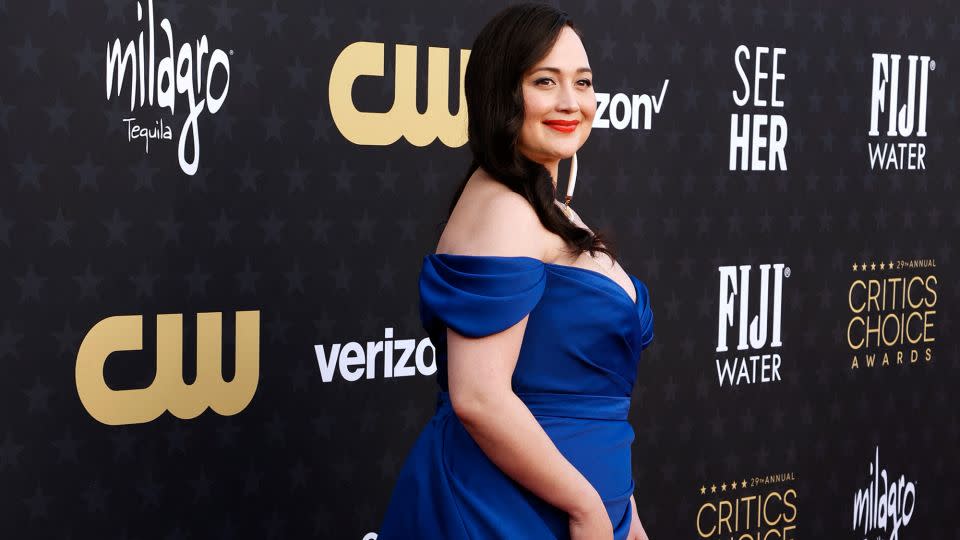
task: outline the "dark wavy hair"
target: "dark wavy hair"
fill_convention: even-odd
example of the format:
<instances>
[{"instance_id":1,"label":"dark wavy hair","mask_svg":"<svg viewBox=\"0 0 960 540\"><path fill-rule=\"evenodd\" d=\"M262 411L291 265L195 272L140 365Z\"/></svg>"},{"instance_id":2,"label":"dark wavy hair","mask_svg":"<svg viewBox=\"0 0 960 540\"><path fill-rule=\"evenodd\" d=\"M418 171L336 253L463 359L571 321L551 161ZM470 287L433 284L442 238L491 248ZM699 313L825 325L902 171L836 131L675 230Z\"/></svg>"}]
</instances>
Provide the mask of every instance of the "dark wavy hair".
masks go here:
<instances>
[{"instance_id":1,"label":"dark wavy hair","mask_svg":"<svg viewBox=\"0 0 960 540\"><path fill-rule=\"evenodd\" d=\"M524 104L522 88L522 76L550 52L564 26L568 26L582 36L566 12L544 4L526 3L509 7L496 14L483 28L474 41L465 74L464 89L468 112L468 137L473 159L449 206L447 218L451 215L470 177L480 166L494 179L528 199L544 227L564 239L572 254L578 256L586 250L593 256L597 251L605 253L615 260L614 248L607 235L600 231L593 233L572 223L556 204L557 193L549 172L544 166L529 159L520 152L518 146L520 131L524 121Z\"/></svg>"}]
</instances>

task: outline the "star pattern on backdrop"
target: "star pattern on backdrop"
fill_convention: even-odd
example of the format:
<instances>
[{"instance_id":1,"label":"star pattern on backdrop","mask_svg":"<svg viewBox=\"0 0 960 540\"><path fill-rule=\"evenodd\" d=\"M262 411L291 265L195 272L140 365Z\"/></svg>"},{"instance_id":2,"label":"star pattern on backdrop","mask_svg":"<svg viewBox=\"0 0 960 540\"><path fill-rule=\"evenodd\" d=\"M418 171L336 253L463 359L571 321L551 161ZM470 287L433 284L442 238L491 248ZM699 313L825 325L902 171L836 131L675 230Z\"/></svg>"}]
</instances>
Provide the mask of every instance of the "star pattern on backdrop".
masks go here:
<instances>
[{"instance_id":1,"label":"star pattern on backdrop","mask_svg":"<svg viewBox=\"0 0 960 540\"><path fill-rule=\"evenodd\" d=\"M189 177L178 166L177 143L187 112L187 96L175 95L176 113L148 105L130 110L128 80L119 97L104 98L105 44L134 40L141 29L135 1L7 3L0 0L0 13L14 24L5 35L9 76L0 85L0 131L6 138L6 180L0 200L0 256L6 261L0 334L8 422L0 432L0 471L12 495L7 529L39 537L204 538L360 537L377 529L388 494L416 437L434 411L435 380L427 375L408 378L321 382L315 346L383 341L385 328L394 328L394 339L425 339L416 302L421 257L435 248L451 198L469 163L468 149L432 145L357 146L344 139L329 110L328 87L332 62L347 43L385 43L385 76L358 78L352 93L359 110L389 110L393 97L394 44L418 45L418 69L426 68L426 46L463 49L503 2L393 6L369 2L359 4L157 0L155 14L170 21L177 47L206 35L210 48L227 52L231 71L229 92L219 112L199 115L200 169ZM960 228L954 156L959 112L952 69L960 21L942 0L896 10L884 5L831 7L778 3L583 0L563 5L583 29L598 92L656 96L669 78L663 107L647 129L594 129L580 154L577 211L589 225L613 230L622 267L648 284L657 322L655 342L642 354L630 418L636 432L633 465L640 515L652 538L688 535L701 501L753 493L747 479L786 470L798 473L800 528L817 537L834 537L856 490L864 488L873 445L880 445L883 466L929 485L957 471L942 449L959 445L960 420L950 382L960 368L952 305L960 298L952 239ZM106 426L89 417L78 397L74 370L78 350L94 324L113 315L142 315L142 350L119 353L105 364L106 380L131 388L150 385L156 365L156 315L183 313L183 373L195 376L196 312L223 312L222 353L225 376L233 370L235 310L261 311L258 389L249 407L233 417L207 410L194 420L181 420L168 413L145 425ZM852 280L904 276L901 261L932 259L940 285L932 363L864 372L850 371L848 291ZM783 382L726 389L716 383L718 266L785 262L793 272L783 289ZM873 52L931 55L926 172L870 170L865 152ZM782 92L788 124L787 171L729 171L729 118L738 81L733 52L739 43L784 47ZM924 516L904 531L912 537L953 538L938 506L924 497ZM129 141L125 119L136 116L146 127L161 118L172 127L173 140ZM199 503L210 511L203 523L181 518ZM928 406L940 412L933 423L910 413ZM947 492L940 505L949 509L957 499Z\"/></svg>"}]
</instances>

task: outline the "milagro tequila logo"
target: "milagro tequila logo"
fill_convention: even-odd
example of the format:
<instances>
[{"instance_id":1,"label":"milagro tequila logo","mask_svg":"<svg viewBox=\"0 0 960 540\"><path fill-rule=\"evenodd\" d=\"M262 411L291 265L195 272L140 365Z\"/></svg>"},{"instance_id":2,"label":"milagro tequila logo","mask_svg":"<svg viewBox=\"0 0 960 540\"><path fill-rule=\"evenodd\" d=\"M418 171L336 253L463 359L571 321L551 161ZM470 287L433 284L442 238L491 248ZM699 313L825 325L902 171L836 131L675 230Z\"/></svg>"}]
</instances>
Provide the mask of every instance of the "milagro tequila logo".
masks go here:
<instances>
[{"instance_id":1,"label":"milagro tequila logo","mask_svg":"<svg viewBox=\"0 0 960 540\"><path fill-rule=\"evenodd\" d=\"M909 525L915 508L916 498L916 486L914 482L907 481L902 473L898 479L889 478L886 468L881 469L879 463L879 448L875 447L875 460L869 464L870 483L865 489L857 491L854 497L852 527L854 531L862 530L864 540L899 540L900 528Z\"/></svg>"},{"instance_id":2,"label":"milagro tequila logo","mask_svg":"<svg viewBox=\"0 0 960 540\"><path fill-rule=\"evenodd\" d=\"M228 54L220 49L210 50L206 35L201 36L193 45L187 41L175 49L172 26L167 18L161 19L159 26L167 43L165 48L161 40L159 63L156 45L153 0L147 0L146 47L144 29L124 46L118 38L106 46L106 97L108 101L115 95L120 97L125 81L129 77L130 111L146 105L169 109L170 116L176 113L177 94L187 96L188 115L179 134L178 151L179 165L186 174L194 175L198 168L200 153L198 117L205 110L213 115L220 110L228 94L230 79L230 66ZM145 151L149 152L149 140L172 140L171 128L161 120L155 121L152 127L142 127L135 117L123 118L129 140L144 139ZM222 92L213 96L211 85L219 67L225 77ZM137 20L142 22L144 17L142 3L137 1ZM192 152L188 155L186 147L189 136Z\"/></svg>"}]
</instances>

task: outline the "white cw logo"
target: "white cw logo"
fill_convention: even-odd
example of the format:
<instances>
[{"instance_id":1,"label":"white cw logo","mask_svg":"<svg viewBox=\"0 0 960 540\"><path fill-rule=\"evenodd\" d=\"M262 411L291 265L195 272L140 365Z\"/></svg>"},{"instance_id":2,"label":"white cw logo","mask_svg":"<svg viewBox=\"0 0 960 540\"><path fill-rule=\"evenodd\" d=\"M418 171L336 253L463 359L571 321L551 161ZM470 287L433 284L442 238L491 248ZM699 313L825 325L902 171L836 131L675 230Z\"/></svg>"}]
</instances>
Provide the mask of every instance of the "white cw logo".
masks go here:
<instances>
[{"instance_id":1,"label":"white cw logo","mask_svg":"<svg viewBox=\"0 0 960 540\"><path fill-rule=\"evenodd\" d=\"M159 24L166 42L166 55L160 57L157 64L155 36L153 0L148 0L147 47L144 42L144 33L141 29L136 41L131 40L123 47L119 38L106 47L106 98L108 102L114 95L114 80L116 80L116 96L121 94L125 80L129 75L130 110L147 104L153 107L155 93L157 106L168 109L172 116L176 111L176 94L185 95L188 101L188 114L181 131L178 143L178 155L180 168L188 175L194 175L198 168L200 152L198 117L205 108L212 115L220 110L228 94L230 79L230 67L228 55L220 49L210 51L206 35L201 36L194 49L189 42L184 42L175 53L173 30L168 19L162 19ZM144 129L134 123L137 118L126 118L128 140L144 138L147 145L151 139L169 139L169 128ZM211 82L219 69L226 77L222 92L217 96L211 94ZM137 1L137 21L143 21L142 4ZM191 136L191 159L187 158L186 144L188 135ZM204 56L210 53L207 67L203 70Z\"/></svg>"}]
</instances>

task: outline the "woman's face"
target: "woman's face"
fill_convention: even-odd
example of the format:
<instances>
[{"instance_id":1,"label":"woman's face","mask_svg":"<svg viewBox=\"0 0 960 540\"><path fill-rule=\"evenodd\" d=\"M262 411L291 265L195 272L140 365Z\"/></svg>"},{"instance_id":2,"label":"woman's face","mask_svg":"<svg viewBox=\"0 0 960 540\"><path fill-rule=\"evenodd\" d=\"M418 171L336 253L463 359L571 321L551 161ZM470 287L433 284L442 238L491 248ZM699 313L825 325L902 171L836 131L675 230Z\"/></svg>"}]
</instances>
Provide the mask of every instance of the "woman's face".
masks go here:
<instances>
[{"instance_id":1,"label":"woman's face","mask_svg":"<svg viewBox=\"0 0 960 540\"><path fill-rule=\"evenodd\" d=\"M589 135L596 110L596 103L592 80L592 74L584 47L579 37L569 26L564 26L552 50L523 76L522 87L524 102L524 120L519 139L519 149L529 159L544 164L571 157L584 143Z\"/></svg>"}]
</instances>

